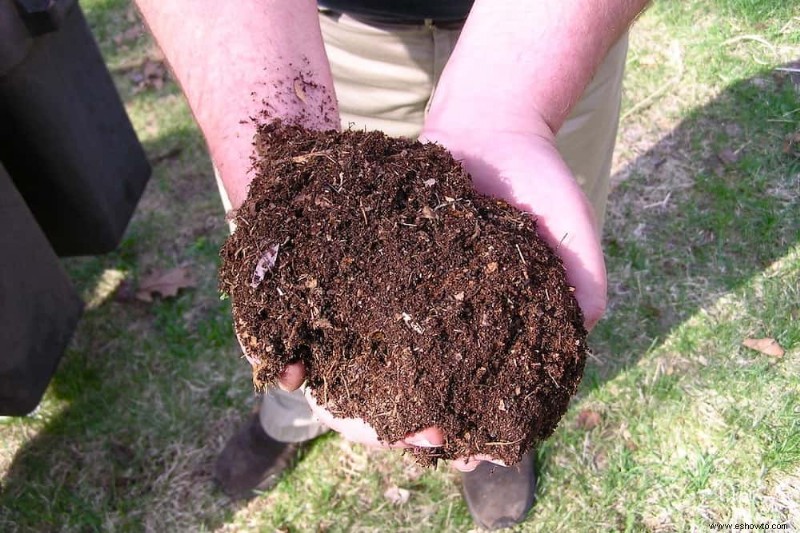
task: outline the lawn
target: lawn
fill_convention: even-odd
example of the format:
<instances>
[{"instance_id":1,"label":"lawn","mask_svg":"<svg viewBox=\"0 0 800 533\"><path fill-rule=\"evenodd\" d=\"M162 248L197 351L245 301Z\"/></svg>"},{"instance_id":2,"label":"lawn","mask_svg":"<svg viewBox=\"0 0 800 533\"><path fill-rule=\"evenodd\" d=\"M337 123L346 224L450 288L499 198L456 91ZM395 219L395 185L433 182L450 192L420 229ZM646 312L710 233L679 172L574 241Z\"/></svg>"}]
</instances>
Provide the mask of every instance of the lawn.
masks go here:
<instances>
[{"instance_id":1,"label":"lawn","mask_svg":"<svg viewBox=\"0 0 800 533\"><path fill-rule=\"evenodd\" d=\"M540 486L537 505L520 531L707 531L715 523L765 523L800 528L800 4L786 0L660 0L638 22L632 32L623 107L604 242L609 273L609 313L591 334L592 353L580 391L554 436L539 448ZM330 435L317 440L292 472L271 492L244 504L231 502L213 486L211 472L215 455L255 403L246 362L240 357L231 328L228 303L216 294L217 252L227 232L205 146L180 93L128 0L85 0L82 4L154 168L154 176L118 251L102 257L67 259L63 263L89 306L41 406L28 417L0 419L0 531L466 531L474 527L458 491L458 477L447 468L427 471L397 453L368 450ZM187 268L195 282L175 296L144 303L131 296L143 278L177 267ZM784 355L769 355L742 345L746 339L774 338ZM384 494L392 488L408 490L408 501L397 504Z\"/></svg>"}]
</instances>

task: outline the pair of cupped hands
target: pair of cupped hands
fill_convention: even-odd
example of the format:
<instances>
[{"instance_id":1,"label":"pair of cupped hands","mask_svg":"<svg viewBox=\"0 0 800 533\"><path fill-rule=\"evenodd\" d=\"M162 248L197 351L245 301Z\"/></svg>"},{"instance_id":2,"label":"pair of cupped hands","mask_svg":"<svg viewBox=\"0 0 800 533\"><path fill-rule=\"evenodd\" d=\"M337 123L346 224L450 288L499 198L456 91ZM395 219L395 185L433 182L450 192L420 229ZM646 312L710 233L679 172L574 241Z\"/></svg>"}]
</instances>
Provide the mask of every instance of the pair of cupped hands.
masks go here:
<instances>
[{"instance_id":1,"label":"pair of cupped hands","mask_svg":"<svg viewBox=\"0 0 800 533\"><path fill-rule=\"evenodd\" d=\"M537 219L538 232L563 260L569 284L575 287L575 296L584 314L586 327L590 329L600 318L606 306L606 279L604 262L593 212L587 200L555 146L554 137L548 129L524 132L502 132L474 129L457 131L426 128L419 139L425 142L435 142L447 148L472 177L477 192L503 199ZM316 402L313 391L306 389L305 394L311 409L321 422L350 441L372 446L393 448L442 446L446 437L437 427L430 427L409 435L397 442L389 443L381 441L372 427L360 419L336 418ZM305 369L301 363L287 365L280 375L279 387L287 391L293 391L301 387L305 379ZM462 471L474 470L480 461L503 462L486 455L475 455L452 460L452 467Z\"/></svg>"}]
</instances>

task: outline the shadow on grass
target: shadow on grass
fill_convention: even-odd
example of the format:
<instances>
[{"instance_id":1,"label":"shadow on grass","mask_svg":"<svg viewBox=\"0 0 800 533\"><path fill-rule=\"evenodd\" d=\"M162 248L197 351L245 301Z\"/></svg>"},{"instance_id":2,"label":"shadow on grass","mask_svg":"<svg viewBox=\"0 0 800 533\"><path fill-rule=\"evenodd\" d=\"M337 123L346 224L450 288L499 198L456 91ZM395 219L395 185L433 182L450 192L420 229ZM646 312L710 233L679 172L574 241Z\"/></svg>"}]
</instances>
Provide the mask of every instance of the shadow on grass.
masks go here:
<instances>
[{"instance_id":1,"label":"shadow on grass","mask_svg":"<svg viewBox=\"0 0 800 533\"><path fill-rule=\"evenodd\" d=\"M212 461L239 419L249 397L242 365L232 354L235 346L229 323L227 303L216 299L214 265L225 230L218 212L216 225L190 233L183 246L173 246L182 225L199 223L160 212L158 206L173 205L184 215L216 201L213 183L207 175L197 191L191 184L199 141L195 135L194 149L159 162L151 189L120 250L105 257L71 262L68 267L82 288L93 287L104 268L115 268L135 272L157 250L173 250L160 260L204 265L198 290L152 305L112 302L88 312L54 380L50 394L65 405L17 454L0 488L0 523L24 530L147 528L213 529L225 523L241 505L229 502L212 487ZM733 85L707 106L695 111L674 130L614 178L622 183L612 192L605 241L611 284L610 314L593 333L593 342L604 363L589 363L583 389L597 387L631 365L689 317L760 272L800 240L800 219L796 210L800 164L791 150L784 152L784 138L796 128L797 90L790 79L767 74ZM185 140L167 136L146 147L151 157L165 154Z\"/></svg>"},{"instance_id":2,"label":"shadow on grass","mask_svg":"<svg viewBox=\"0 0 800 533\"><path fill-rule=\"evenodd\" d=\"M800 242L800 216L796 208L800 195L800 147L787 141L800 122L797 110L800 76L777 71L766 71L757 76L731 85L709 104L695 110L672 131L611 179L618 184L609 197L609 216L605 227L604 246L609 274L609 311L592 335L592 345L600 358L588 363L583 390L595 388L632 365L648 351L659 346L673 330L694 314L713 305L722 294L738 289ZM621 125L622 144L638 134Z\"/></svg>"}]
</instances>

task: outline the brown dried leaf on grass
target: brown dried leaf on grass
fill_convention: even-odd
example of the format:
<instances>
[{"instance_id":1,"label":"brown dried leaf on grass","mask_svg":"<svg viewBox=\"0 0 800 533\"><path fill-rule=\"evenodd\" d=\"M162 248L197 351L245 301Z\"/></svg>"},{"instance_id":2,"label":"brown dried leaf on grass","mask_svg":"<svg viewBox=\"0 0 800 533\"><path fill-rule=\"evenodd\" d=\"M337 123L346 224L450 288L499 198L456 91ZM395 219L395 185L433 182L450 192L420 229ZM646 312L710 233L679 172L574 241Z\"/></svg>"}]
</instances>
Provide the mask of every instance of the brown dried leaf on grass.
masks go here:
<instances>
[{"instance_id":1,"label":"brown dried leaf on grass","mask_svg":"<svg viewBox=\"0 0 800 533\"><path fill-rule=\"evenodd\" d=\"M410 496L410 491L406 489L400 488L396 486L390 486L384 493L384 497L393 504L397 505L401 505L407 502Z\"/></svg>"},{"instance_id":2,"label":"brown dried leaf on grass","mask_svg":"<svg viewBox=\"0 0 800 533\"><path fill-rule=\"evenodd\" d=\"M726 166L731 166L735 164L739 161L740 157L739 152L734 150L730 148L723 148L717 155L718 159Z\"/></svg>"},{"instance_id":3,"label":"brown dried leaf on grass","mask_svg":"<svg viewBox=\"0 0 800 533\"><path fill-rule=\"evenodd\" d=\"M798 157L800 157L800 130L787 135L784 140L783 152L788 155Z\"/></svg>"},{"instance_id":4,"label":"brown dried leaf on grass","mask_svg":"<svg viewBox=\"0 0 800 533\"><path fill-rule=\"evenodd\" d=\"M159 90L163 87L167 80L169 75L168 69L163 60L147 58L142 64L140 68L133 70L130 75L130 80L135 84L134 93L137 93L149 88Z\"/></svg>"},{"instance_id":5,"label":"brown dried leaf on grass","mask_svg":"<svg viewBox=\"0 0 800 533\"><path fill-rule=\"evenodd\" d=\"M754 350L769 356L778 358L783 357L785 351L774 338L747 338L741 343L746 347Z\"/></svg>"},{"instance_id":6,"label":"brown dried leaf on grass","mask_svg":"<svg viewBox=\"0 0 800 533\"><path fill-rule=\"evenodd\" d=\"M196 281L188 268L182 267L179 267L164 271L156 271L141 280L136 294L136 298L141 301L148 302L152 302L155 296L159 296L163 298L168 298L177 296L179 290L185 288L191 288L196 286Z\"/></svg>"},{"instance_id":7,"label":"brown dried leaf on grass","mask_svg":"<svg viewBox=\"0 0 800 533\"><path fill-rule=\"evenodd\" d=\"M585 409L580 411L577 417L576 424L578 428L587 430L588 431L594 428L600 424L601 420L601 415L597 412L590 409Z\"/></svg>"}]
</instances>

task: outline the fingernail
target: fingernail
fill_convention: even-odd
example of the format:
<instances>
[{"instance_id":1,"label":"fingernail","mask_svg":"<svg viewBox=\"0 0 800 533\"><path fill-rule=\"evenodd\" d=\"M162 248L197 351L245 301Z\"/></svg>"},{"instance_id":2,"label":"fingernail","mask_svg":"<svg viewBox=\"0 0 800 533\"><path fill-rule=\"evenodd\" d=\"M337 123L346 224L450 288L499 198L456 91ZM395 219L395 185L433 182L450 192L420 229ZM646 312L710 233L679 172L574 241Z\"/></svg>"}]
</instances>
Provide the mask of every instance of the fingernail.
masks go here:
<instances>
[{"instance_id":1,"label":"fingernail","mask_svg":"<svg viewBox=\"0 0 800 533\"><path fill-rule=\"evenodd\" d=\"M422 436L417 435L412 437L405 439L406 443L410 444L410 445L419 447L428 448L438 447L439 446L434 444Z\"/></svg>"}]
</instances>

